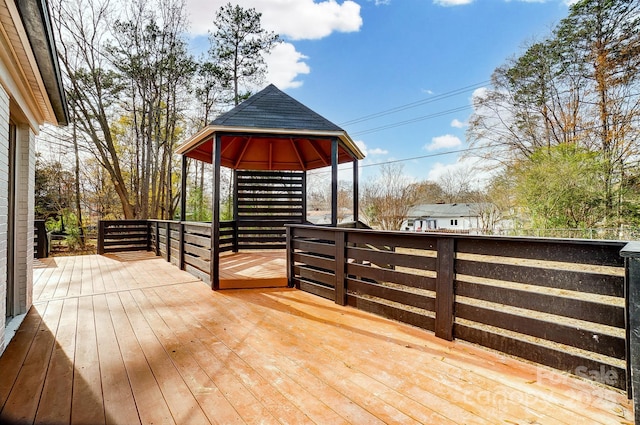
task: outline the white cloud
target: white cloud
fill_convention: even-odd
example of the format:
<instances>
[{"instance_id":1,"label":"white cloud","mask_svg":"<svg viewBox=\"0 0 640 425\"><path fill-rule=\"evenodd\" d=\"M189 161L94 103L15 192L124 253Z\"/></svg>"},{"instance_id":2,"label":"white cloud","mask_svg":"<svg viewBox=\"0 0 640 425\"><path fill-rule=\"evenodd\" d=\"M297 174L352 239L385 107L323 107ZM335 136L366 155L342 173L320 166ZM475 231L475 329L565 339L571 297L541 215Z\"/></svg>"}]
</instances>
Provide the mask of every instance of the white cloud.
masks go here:
<instances>
[{"instance_id":1,"label":"white cloud","mask_svg":"<svg viewBox=\"0 0 640 425\"><path fill-rule=\"evenodd\" d=\"M437 5L449 7L447 6L456 6L465 5L469 4L473 2L473 0L433 0L433 3Z\"/></svg>"},{"instance_id":2,"label":"white cloud","mask_svg":"<svg viewBox=\"0 0 640 425\"><path fill-rule=\"evenodd\" d=\"M431 168L426 179L437 183L443 176L458 176L467 178L472 189L481 189L485 187L495 173L487 165L485 160L475 157L463 157L450 164L445 164L438 162Z\"/></svg>"},{"instance_id":3,"label":"white cloud","mask_svg":"<svg viewBox=\"0 0 640 425\"><path fill-rule=\"evenodd\" d=\"M374 148L370 150L367 152L371 155L385 155L389 153L388 150L379 148Z\"/></svg>"},{"instance_id":4,"label":"white cloud","mask_svg":"<svg viewBox=\"0 0 640 425\"><path fill-rule=\"evenodd\" d=\"M428 89L423 89L422 92L426 94L431 95L435 93L432 90Z\"/></svg>"},{"instance_id":5,"label":"white cloud","mask_svg":"<svg viewBox=\"0 0 640 425\"><path fill-rule=\"evenodd\" d=\"M453 119L450 125L455 128L463 128L467 126L467 124L457 119Z\"/></svg>"},{"instance_id":6,"label":"white cloud","mask_svg":"<svg viewBox=\"0 0 640 425\"><path fill-rule=\"evenodd\" d=\"M365 142L361 141L357 140L359 141L354 141L354 142L356 145L365 156L367 156L368 152Z\"/></svg>"},{"instance_id":7,"label":"white cloud","mask_svg":"<svg viewBox=\"0 0 640 425\"><path fill-rule=\"evenodd\" d=\"M488 88L486 87L481 87L476 89L475 89L472 94L472 101L476 99L477 98L483 98L487 96L488 92Z\"/></svg>"},{"instance_id":8,"label":"white cloud","mask_svg":"<svg viewBox=\"0 0 640 425\"><path fill-rule=\"evenodd\" d=\"M365 156L372 155L370 156L377 155L384 155L388 154L388 150L387 150L380 148L375 148L369 149L366 145L364 141L358 140L359 141L355 141L356 146L360 149Z\"/></svg>"},{"instance_id":9,"label":"white cloud","mask_svg":"<svg viewBox=\"0 0 640 425\"><path fill-rule=\"evenodd\" d=\"M462 143L460 139L453 135L448 134L440 136L434 137L431 142L423 147L425 149L429 151L437 150L445 148L460 146Z\"/></svg>"},{"instance_id":10,"label":"white cloud","mask_svg":"<svg viewBox=\"0 0 640 425\"><path fill-rule=\"evenodd\" d=\"M318 39L328 36L334 32L349 32L358 31L362 24L359 5L352 0L345 0L339 3L335 0L246 0L241 3L243 8L254 8L262 14L262 23L264 28L279 34L286 39ZM308 58L301 53L290 43L285 42L278 45L265 58L268 68L267 81L276 85L281 89L294 88L302 85L302 81L296 79L301 75L310 74L310 67L303 61ZM186 0L186 7L190 22L190 32L193 37L204 35L213 30L213 23L217 10L229 0Z\"/></svg>"},{"instance_id":11,"label":"white cloud","mask_svg":"<svg viewBox=\"0 0 640 425\"><path fill-rule=\"evenodd\" d=\"M268 70L266 78L268 82L275 84L279 88L283 90L289 88L296 88L302 85L301 81L295 79L302 74L310 74L310 68L303 60L308 58L297 51L293 45L289 43L279 43L265 59Z\"/></svg>"},{"instance_id":12,"label":"white cloud","mask_svg":"<svg viewBox=\"0 0 640 425\"><path fill-rule=\"evenodd\" d=\"M273 31L285 37L296 40L301 39L319 39L327 36L334 32L351 32L358 31L362 25L362 18L360 14L360 5L352 0L346 0L339 4L336 0L326 0L318 2L311 0L245 0L241 6L245 8L254 8L262 14L262 24L268 30ZM186 4L191 24L191 31L193 35L203 35L213 28L213 23L217 10L229 0L187 0Z\"/></svg>"}]
</instances>

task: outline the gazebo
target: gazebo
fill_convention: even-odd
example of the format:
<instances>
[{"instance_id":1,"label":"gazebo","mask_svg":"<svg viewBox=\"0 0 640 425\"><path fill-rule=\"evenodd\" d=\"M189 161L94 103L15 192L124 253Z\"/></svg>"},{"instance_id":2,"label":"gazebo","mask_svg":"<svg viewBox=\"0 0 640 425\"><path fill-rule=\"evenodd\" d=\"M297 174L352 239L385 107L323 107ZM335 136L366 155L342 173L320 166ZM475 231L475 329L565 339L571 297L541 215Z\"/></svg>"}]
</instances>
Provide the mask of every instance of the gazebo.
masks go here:
<instances>
[{"instance_id":1,"label":"gazebo","mask_svg":"<svg viewBox=\"0 0 640 425\"><path fill-rule=\"evenodd\" d=\"M234 108L218 117L177 149L182 158L181 222L186 219L186 181L187 157L213 165L212 227L211 236L211 283L213 289L219 289L220 275L219 262L221 250L220 211L220 179L222 166L235 170L233 182L233 204L232 251L255 249L280 249L284 247L285 223L306 223L306 171L331 166L331 226L338 224L338 164L353 163L353 221L358 222L358 162L364 155L345 131L272 85L270 85Z\"/></svg>"}]
</instances>

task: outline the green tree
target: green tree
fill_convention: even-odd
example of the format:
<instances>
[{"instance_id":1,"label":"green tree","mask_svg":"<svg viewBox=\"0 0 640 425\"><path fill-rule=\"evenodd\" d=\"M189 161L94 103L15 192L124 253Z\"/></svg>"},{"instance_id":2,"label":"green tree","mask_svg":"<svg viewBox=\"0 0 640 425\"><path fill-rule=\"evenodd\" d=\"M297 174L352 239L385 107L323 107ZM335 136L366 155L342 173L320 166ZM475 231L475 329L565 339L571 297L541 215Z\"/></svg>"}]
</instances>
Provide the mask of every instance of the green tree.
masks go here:
<instances>
[{"instance_id":1,"label":"green tree","mask_svg":"<svg viewBox=\"0 0 640 425\"><path fill-rule=\"evenodd\" d=\"M640 30L640 2L633 0L583 0L572 6L569 16L561 22L555 32L556 39L576 54L577 60L584 65L578 69L590 85L584 100L585 128L582 135L583 144L592 149L599 149L602 154L606 212L609 221L619 222L621 181L628 159L638 153L637 144L639 133L637 122L640 115Z\"/></svg>"},{"instance_id":2,"label":"green tree","mask_svg":"<svg viewBox=\"0 0 640 425\"><path fill-rule=\"evenodd\" d=\"M64 212L70 210L74 201L74 189L75 179L73 173L65 168L59 161L45 162L41 158L37 158L36 162L35 179L35 217L39 219L47 219L50 217L56 218L64 214Z\"/></svg>"},{"instance_id":3,"label":"green tree","mask_svg":"<svg viewBox=\"0 0 640 425\"><path fill-rule=\"evenodd\" d=\"M515 191L518 204L525 208L535 228L549 229L558 228L592 228L604 219L602 178L603 170L603 162L599 154L571 144L562 144L549 149L543 148L539 149L530 156L529 160L521 161L512 167L511 172L515 179Z\"/></svg>"},{"instance_id":4,"label":"green tree","mask_svg":"<svg viewBox=\"0 0 640 425\"><path fill-rule=\"evenodd\" d=\"M262 28L261 21L261 13L256 12L254 8L245 9L240 6L227 3L218 10L214 24L216 32L210 33L210 41L211 45L209 51L211 62L219 67L223 74L223 87L232 89L233 93L230 99L236 106L243 100L251 94L247 89L247 85L261 82L266 70L264 55L270 52L274 45L279 42L279 36ZM241 93L242 88L245 92Z\"/></svg>"},{"instance_id":5,"label":"green tree","mask_svg":"<svg viewBox=\"0 0 640 425\"><path fill-rule=\"evenodd\" d=\"M550 152L556 145L573 144L598 154L601 165L599 177L602 181L601 189L605 215L602 225L621 225L630 219L629 197L636 197L626 182L639 152L640 125L640 2L627 0L581 0L571 7L569 14L553 31L549 39L530 45L522 55L509 61L494 72L491 87L483 96L477 97L467 136L473 146L485 147L483 156L501 161L507 166L529 160L533 154L544 148Z\"/></svg>"}]
</instances>

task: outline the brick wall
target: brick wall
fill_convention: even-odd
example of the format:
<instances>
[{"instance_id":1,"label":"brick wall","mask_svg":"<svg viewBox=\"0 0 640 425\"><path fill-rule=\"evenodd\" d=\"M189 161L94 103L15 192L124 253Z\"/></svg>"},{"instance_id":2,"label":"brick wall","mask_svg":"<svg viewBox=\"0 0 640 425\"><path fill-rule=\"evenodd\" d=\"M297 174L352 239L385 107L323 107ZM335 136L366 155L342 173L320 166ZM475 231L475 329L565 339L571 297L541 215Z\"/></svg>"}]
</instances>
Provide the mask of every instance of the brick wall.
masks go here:
<instances>
[{"instance_id":1,"label":"brick wall","mask_svg":"<svg viewBox=\"0 0 640 425\"><path fill-rule=\"evenodd\" d=\"M9 96L0 85L0 354L4 351L5 345L6 305L7 283L7 242L8 186L8 152L9 146L8 142L9 126Z\"/></svg>"}]
</instances>

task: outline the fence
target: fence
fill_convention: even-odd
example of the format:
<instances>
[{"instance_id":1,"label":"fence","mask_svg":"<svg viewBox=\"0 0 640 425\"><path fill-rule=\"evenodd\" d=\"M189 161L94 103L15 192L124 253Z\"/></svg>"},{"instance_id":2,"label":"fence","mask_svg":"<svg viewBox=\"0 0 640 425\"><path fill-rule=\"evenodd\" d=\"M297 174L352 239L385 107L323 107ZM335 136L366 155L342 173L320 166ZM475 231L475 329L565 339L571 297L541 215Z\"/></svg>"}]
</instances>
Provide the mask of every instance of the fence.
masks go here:
<instances>
[{"instance_id":1,"label":"fence","mask_svg":"<svg viewBox=\"0 0 640 425\"><path fill-rule=\"evenodd\" d=\"M417 234L290 225L288 229L288 280L298 288L348 305L427 329L444 339L461 339L557 369L596 380L620 389L628 388L628 350L625 327L625 266L619 252L625 246L624 242L485 237L481 236Z\"/></svg>"},{"instance_id":2,"label":"fence","mask_svg":"<svg viewBox=\"0 0 640 425\"><path fill-rule=\"evenodd\" d=\"M98 228L97 254L103 254L112 252L146 250L150 250L149 223L147 220L116 220L112 221L100 221Z\"/></svg>"},{"instance_id":3,"label":"fence","mask_svg":"<svg viewBox=\"0 0 640 425\"><path fill-rule=\"evenodd\" d=\"M34 258L47 258L49 255L50 246L49 245L49 239L46 228L45 224L45 220L34 220Z\"/></svg>"}]
</instances>

